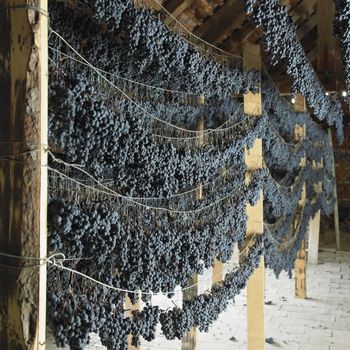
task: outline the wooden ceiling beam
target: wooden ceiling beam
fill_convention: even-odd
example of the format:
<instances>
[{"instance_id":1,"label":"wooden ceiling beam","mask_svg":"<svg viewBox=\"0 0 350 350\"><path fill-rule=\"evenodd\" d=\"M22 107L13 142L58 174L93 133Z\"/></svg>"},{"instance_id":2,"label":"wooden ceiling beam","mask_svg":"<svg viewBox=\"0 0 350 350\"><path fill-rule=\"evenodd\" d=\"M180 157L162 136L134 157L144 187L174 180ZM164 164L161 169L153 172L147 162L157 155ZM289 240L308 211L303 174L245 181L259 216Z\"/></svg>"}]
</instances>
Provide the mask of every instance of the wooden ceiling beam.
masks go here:
<instances>
[{"instance_id":1,"label":"wooden ceiling beam","mask_svg":"<svg viewBox=\"0 0 350 350\"><path fill-rule=\"evenodd\" d=\"M231 34L234 29L240 27L246 18L244 11L244 6L242 1L238 0L228 0L222 7L215 12L213 16L209 17L205 22L194 31L195 34L205 40L213 44L218 44L222 42L225 38Z\"/></svg>"},{"instance_id":2,"label":"wooden ceiling beam","mask_svg":"<svg viewBox=\"0 0 350 350\"><path fill-rule=\"evenodd\" d=\"M312 15L312 14L316 12L316 8L317 0L303 0L305 1L301 1L296 5L291 7L288 13L293 19L294 19L295 23L304 22L308 20Z\"/></svg>"},{"instance_id":3,"label":"wooden ceiling beam","mask_svg":"<svg viewBox=\"0 0 350 350\"><path fill-rule=\"evenodd\" d=\"M329 73L335 71L334 61L335 51L335 42L333 34L333 21L335 12L335 8L333 0L318 0L317 5L317 9L318 25L317 29L318 33L317 44L317 69L322 75L324 79L328 80Z\"/></svg>"},{"instance_id":4,"label":"wooden ceiling beam","mask_svg":"<svg viewBox=\"0 0 350 350\"><path fill-rule=\"evenodd\" d=\"M190 5L191 1L189 0L170 0L172 1L168 1L164 6L168 12L172 13L176 18L178 16Z\"/></svg>"},{"instance_id":5,"label":"wooden ceiling beam","mask_svg":"<svg viewBox=\"0 0 350 350\"><path fill-rule=\"evenodd\" d=\"M313 15L300 26L297 31L297 35L300 41L303 40L304 37L317 26L318 22L318 18L317 13L314 13Z\"/></svg>"},{"instance_id":6,"label":"wooden ceiling beam","mask_svg":"<svg viewBox=\"0 0 350 350\"><path fill-rule=\"evenodd\" d=\"M165 6L164 6L166 10L170 13L176 18L178 18L191 4L191 0L174 0L167 2ZM171 17L168 17L165 21L166 24L169 24L173 22L175 20Z\"/></svg>"}]
</instances>

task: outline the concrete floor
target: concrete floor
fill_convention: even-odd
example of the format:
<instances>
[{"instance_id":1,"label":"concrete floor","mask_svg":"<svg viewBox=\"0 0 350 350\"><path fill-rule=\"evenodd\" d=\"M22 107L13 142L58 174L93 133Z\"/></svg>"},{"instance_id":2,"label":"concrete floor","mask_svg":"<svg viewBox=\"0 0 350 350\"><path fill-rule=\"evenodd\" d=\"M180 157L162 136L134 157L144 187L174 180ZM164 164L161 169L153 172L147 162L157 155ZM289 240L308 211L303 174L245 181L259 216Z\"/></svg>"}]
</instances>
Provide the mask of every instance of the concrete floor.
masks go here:
<instances>
[{"instance_id":1,"label":"concrete floor","mask_svg":"<svg viewBox=\"0 0 350 350\"><path fill-rule=\"evenodd\" d=\"M302 300L294 298L294 280L289 278L284 274L277 280L271 271L267 270L266 277L266 294L265 319L265 338L272 338L273 345L266 343L266 349L311 350L345 350L350 349L350 253L326 251L320 253L318 266L307 266L307 281L308 299ZM199 333L199 343L198 350L247 350L246 311L246 295L244 291L227 309L211 327L209 333ZM181 350L181 341L167 341L159 330L156 339L150 343L143 341L142 350ZM86 350L103 350L98 338L93 335L92 342ZM206 289L205 285L209 283L211 271L202 279L200 290ZM169 301L159 298L153 302L164 306L169 306ZM174 298L174 302L181 305L180 292ZM52 345L47 348L52 350L56 347Z\"/></svg>"},{"instance_id":2,"label":"concrete floor","mask_svg":"<svg viewBox=\"0 0 350 350\"><path fill-rule=\"evenodd\" d=\"M266 272L266 302L273 304L265 306L265 338L273 338L273 344L266 343L266 349L311 350L341 350L350 349L350 253L321 252L319 258L319 266L308 266L307 273L308 300L302 300L294 298L294 279L291 280L284 274L277 280L271 271ZM246 308L246 295L244 291L228 308L211 328L209 333L199 333L199 350L218 350L247 349ZM158 349L181 350L180 342L169 342L159 333L157 339L151 343L145 342L142 349L147 350Z\"/></svg>"}]
</instances>

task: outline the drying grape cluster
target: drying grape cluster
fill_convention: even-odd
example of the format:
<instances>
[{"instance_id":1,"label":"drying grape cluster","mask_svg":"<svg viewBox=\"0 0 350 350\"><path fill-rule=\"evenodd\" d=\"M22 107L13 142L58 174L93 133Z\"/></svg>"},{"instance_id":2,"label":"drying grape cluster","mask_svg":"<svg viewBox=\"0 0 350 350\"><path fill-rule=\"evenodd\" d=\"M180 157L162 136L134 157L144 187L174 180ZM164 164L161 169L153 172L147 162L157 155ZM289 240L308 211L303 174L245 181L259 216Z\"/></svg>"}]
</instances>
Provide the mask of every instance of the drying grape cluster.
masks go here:
<instances>
[{"instance_id":1,"label":"drying grape cluster","mask_svg":"<svg viewBox=\"0 0 350 350\"><path fill-rule=\"evenodd\" d=\"M170 128L157 129L163 122L155 122L150 116L193 130L197 129L198 118L204 117L206 128L217 127L231 118L233 125L245 118L240 103L229 96L234 92L255 91L259 78L257 74L234 66L220 65L196 51L178 35L168 31L161 21L149 10L133 7L133 0L115 1L83 0L74 10L58 1L50 1L51 23L84 57L100 68L146 83L206 95L206 102L203 106L190 99L172 98L173 93L137 87L135 83L120 83L120 78L112 81L131 95L137 104L124 97L85 66L55 53L50 67L49 106L50 147L57 157L70 164L75 163L84 168L73 168L51 160L50 167L82 183L88 179L82 169L104 183L111 180L113 189L124 196L153 197L134 200L113 196L109 192L97 197L70 182L61 188L52 189L49 200L49 253L60 252L73 259L64 262L65 266L119 289L142 290L146 306L126 317L124 301L127 296L135 303L138 295L105 288L76 274L55 268L49 269L48 288L49 321L58 344L81 350L89 341L89 333L96 332L109 350L127 350L127 336L131 334L133 344L138 345L140 336L149 341L154 339L156 325L160 322L164 335L169 339L179 338L194 325L205 332L233 298L241 291L264 254L266 263L277 275L284 270L290 272L294 265L294 260L307 231L309 219L321 208L325 214L331 213L334 179L330 177L332 165L331 148L325 131L313 122L309 114L292 112L269 82L262 83L264 115L233 127L229 133L214 137L206 137L202 145L155 137L157 133L171 137ZM150 303L149 292L161 292L171 297L176 286L186 287L189 277L213 265L216 258L225 263L231 258L234 244L245 240L247 217L245 213L246 204L255 204L262 189L264 193L264 214L267 231L257 238L238 269L226 275L223 281L213 286L210 291L169 310L161 310ZM266 168L252 172L249 184L245 183L244 147L251 147L256 138L262 138ZM307 197L314 200L306 203L295 237L288 249L281 251L278 245L289 239L304 181L307 186ZM276 10L288 31L281 34L285 42L292 42L295 31L291 22L274 7L264 5L263 9ZM306 125L307 138L297 142L293 141L295 124ZM51 34L50 45L73 54ZM318 170L312 169L312 161L324 159L324 167ZM319 181L323 182L323 192L318 194L313 185ZM203 183L203 199L198 199L196 187ZM327 103L321 100L316 105L330 113ZM60 184L60 178L50 178L53 187ZM300 168L300 159L306 156L306 167ZM160 210L153 207L165 207L172 210ZM309 80L301 88L308 88ZM189 189L188 194L178 194Z\"/></svg>"},{"instance_id":2,"label":"drying grape cluster","mask_svg":"<svg viewBox=\"0 0 350 350\"><path fill-rule=\"evenodd\" d=\"M80 12L75 9L70 9L59 1L50 1L51 24L53 28L62 29L65 38L87 58L95 65L110 72L116 72L120 75L157 86L196 93L203 94L207 97L215 95L224 95L229 96L233 93L242 93L248 90L257 91L259 76L255 71L247 71L242 68L216 64L212 59L203 56L177 34L169 31L156 15L152 11L142 8L134 8L132 0L115 0L107 2L84 1L89 15ZM105 12L108 17L103 17Z\"/></svg>"},{"instance_id":3,"label":"drying grape cluster","mask_svg":"<svg viewBox=\"0 0 350 350\"><path fill-rule=\"evenodd\" d=\"M334 31L335 35L339 38L341 47L345 79L347 90L347 100L350 105L350 34L349 30L350 16L350 2L347 0L335 0L336 13L334 23Z\"/></svg>"},{"instance_id":4,"label":"drying grape cluster","mask_svg":"<svg viewBox=\"0 0 350 350\"><path fill-rule=\"evenodd\" d=\"M211 290L192 299L193 300L183 302L183 308L176 307L169 311L163 311L160 315L160 322L162 326L162 331L167 339L182 338L187 331L194 327L198 327L200 331L208 331L209 327L227 307L229 301L234 299L244 288L250 276L260 263L260 259L263 254L263 247L261 237L257 237L251 249L249 254L238 270L226 274L224 280L214 285Z\"/></svg>"},{"instance_id":5,"label":"drying grape cluster","mask_svg":"<svg viewBox=\"0 0 350 350\"><path fill-rule=\"evenodd\" d=\"M257 26L262 26L264 33L264 42L266 49L272 56L272 62L276 63L280 60L286 61L285 70L291 77L293 82L291 90L295 93L301 93L305 98L319 120L325 119L330 126L335 125L337 132L338 139L341 143L343 139L343 114L340 102L326 95L326 93L306 55L301 44L298 39L296 33L296 26L288 14L286 7L280 4L279 0L249 0L246 5L246 10L252 12L252 18Z\"/></svg>"},{"instance_id":6,"label":"drying grape cluster","mask_svg":"<svg viewBox=\"0 0 350 350\"><path fill-rule=\"evenodd\" d=\"M264 108L269 116L270 132L266 133L264 141L264 159L271 175L267 180L264 186L264 212L265 228L264 241L266 265L273 269L277 277L284 270L291 274L294 267L295 258L307 231L309 219L314 216L320 208L325 215L332 214L334 201L333 192L335 179L331 176L333 163L332 148L326 131L314 122L308 113L295 113L287 103L280 96L271 83L264 81L262 88ZM301 197L304 182L306 186L306 195L308 199L303 210L299 226L296 230L292 229L298 208L298 202ZM293 142L295 138L295 125L304 126L306 130L306 137L297 143ZM323 167L317 170L313 168L313 161L323 162ZM318 182L322 182L322 193L315 192L315 186ZM291 242L286 249L279 244L284 242ZM300 166L301 158L306 158L305 167Z\"/></svg>"}]
</instances>

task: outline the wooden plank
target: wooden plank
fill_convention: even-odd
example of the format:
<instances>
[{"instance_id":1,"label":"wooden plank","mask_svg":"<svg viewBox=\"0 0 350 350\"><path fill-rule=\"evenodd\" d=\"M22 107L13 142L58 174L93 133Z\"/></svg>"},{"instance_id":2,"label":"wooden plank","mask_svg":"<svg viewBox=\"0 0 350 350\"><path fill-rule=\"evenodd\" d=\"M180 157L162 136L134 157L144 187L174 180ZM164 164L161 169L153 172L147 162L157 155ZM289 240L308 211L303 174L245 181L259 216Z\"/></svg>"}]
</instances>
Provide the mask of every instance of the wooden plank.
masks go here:
<instances>
[{"instance_id":1,"label":"wooden plank","mask_svg":"<svg viewBox=\"0 0 350 350\"><path fill-rule=\"evenodd\" d=\"M336 248L338 251L341 250L340 235L339 217L338 204L337 188L336 181L334 187L333 191L333 195L335 200L334 205L334 224L335 228L336 244ZM334 179L336 179L334 153L332 155L332 175ZM330 128L329 127L328 131L328 135L330 144L333 149L332 132Z\"/></svg>"},{"instance_id":2,"label":"wooden plank","mask_svg":"<svg viewBox=\"0 0 350 350\"><path fill-rule=\"evenodd\" d=\"M309 234L308 255L308 263L313 265L317 265L318 261L319 239L320 225L320 221L321 213L319 209L314 218L310 218L309 225Z\"/></svg>"},{"instance_id":3,"label":"wooden plank","mask_svg":"<svg viewBox=\"0 0 350 350\"><path fill-rule=\"evenodd\" d=\"M126 297L125 302L126 316L128 317L132 317L132 311L135 310L141 310L142 303L141 300L141 293L139 293L137 302L135 303L137 304L132 304L131 300L128 298L130 297ZM140 350L142 346L138 346L136 347L132 345L132 336L130 333L128 336L128 350Z\"/></svg>"},{"instance_id":4,"label":"wooden plank","mask_svg":"<svg viewBox=\"0 0 350 350\"><path fill-rule=\"evenodd\" d=\"M48 0L40 0L39 5L40 9L45 12L39 13L39 25L35 37L35 41L40 56L39 61L39 69L40 105L40 142L42 146L40 149L40 162L41 166L40 173L40 197L39 238L39 255L42 260L47 256L47 216L48 194L48 170L47 172L48 156L46 150L46 145L48 145L48 29L49 25L48 21L48 17L43 14L48 12ZM42 264L39 269L39 309L37 335L35 345L35 349L41 350L45 350L46 346L46 313L47 291L47 264Z\"/></svg>"},{"instance_id":5,"label":"wooden plank","mask_svg":"<svg viewBox=\"0 0 350 350\"><path fill-rule=\"evenodd\" d=\"M219 260L216 259L214 264L213 271L213 276L212 280L213 284L218 283L218 282L222 281L223 277L223 263Z\"/></svg>"},{"instance_id":6,"label":"wooden plank","mask_svg":"<svg viewBox=\"0 0 350 350\"><path fill-rule=\"evenodd\" d=\"M193 327L190 331L186 332L181 342L181 350L198 350L198 331L197 327ZM183 301L189 301L198 295L198 287L199 279L198 274L194 274L188 281L187 285L194 285L193 287L183 292ZM198 131L202 132L198 143L198 147L202 147L205 143L204 136L204 119L202 116L198 122ZM200 184L196 194L196 199L200 201L203 197L203 188L201 184ZM200 105L204 105L205 99L203 95L200 95L198 101Z\"/></svg>"},{"instance_id":7,"label":"wooden plank","mask_svg":"<svg viewBox=\"0 0 350 350\"><path fill-rule=\"evenodd\" d=\"M31 256L43 258L47 255L47 225L46 221L47 201L47 154L44 148L47 143L47 63L47 33L48 29L47 18L44 13L47 9L47 0L34 1L33 6L41 7L41 11L29 10L22 6L27 2L16 0L0 0L0 31L2 35L0 43L0 87L1 92L0 103L0 116L1 126L0 130L1 150L2 155L10 154L14 155L24 152L33 151L24 155L13 156L17 161L0 160L0 249L16 256ZM10 350L33 349L45 349L46 309L46 264L35 270L19 268L26 262L2 257L1 261L0 302L0 348ZM18 266L16 269L5 266Z\"/></svg>"},{"instance_id":8,"label":"wooden plank","mask_svg":"<svg viewBox=\"0 0 350 350\"><path fill-rule=\"evenodd\" d=\"M307 297L306 286L306 258L305 241L303 240L295 262L295 293L296 297L305 299ZM301 216L302 209L305 204L306 198L306 187L304 183L301 196L299 203L299 207L297 212L294 224L294 229L297 229ZM305 98L302 95L298 94L295 97L294 108L295 112L303 112L307 111ZM296 125L295 130L295 137L296 141L300 141L302 139L306 137L306 129L305 125ZM306 157L301 159L301 167L306 166Z\"/></svg>"},{"instance_id":9,"label":"wooden plank","mask_svg":"<svg viewBox=\"0 0 350 350\"><path fill-rule=\"evenodd\" d=\"M265 285L264 286L265 273L264 260L262 256L259 266L255 271L249 280L247 286L247 320L248 342L248 350L262 350L265 348L264 325L264 295ZM261 191L259 200L255 206L247 205L246 210L248 218L246 236L246 240L250 241L254 234L263 234L263 195ZM245 149L245 160L248 170L248 174L247 181L249 181L249 172L262 167L263 163L262 143L262 139L257 139L251 149ZM261 71L261 54L259 45L253 45L246 42L243 46L243 63L245 68L255 69ZM259 117L262 113L261 98L261 93L254 94L250 92L244 95L244 111L246 114Z\"/></svg>"},{"instance_id":10,"label":"wooden plank","mask_svg":"<svg viewBox=\"0 0 350 350\"><path fill-rule=\"evenodd\" d=\"M205 40L213 44L217 44L222 42L226 37L230 35L235 28L239 28L246 18L243 2L235 0L227 0L221 8L216 11L213 16L211 16L200 26L194 31L195 34Z\"/></svg>"},{"instance_id":11,"label":"wooden plank","mask_svg":"<svg viewBox=\"0 0 350 350\"><path fill-rule=\"evenodd\" d=\"M182 339L181 344L181 349L184 350L197 350L198 348L198 329L194 326L190 331L186 332L186 333ZM187 290L183 293L183 301L189 301L198 295L198 274L193 274L195 275L188 279L188 285L195 285L195 286Z\"/></svg>"},{"instance_id":12,"label":"wooden plank","mask_svg":"<svg viewBox=\"0 0 350 350\"><path fill-rule=\"evenodd\" d=\"M166 10L172 14L173 16L177 18L178 17L190 6L191 1L189 0L172 0L174 1L167 2L165 6Z\"/></svg>"},{"instance_id":13,"label":"wooden plank","mask_svg":"<svg viewBox=\"0 0 350 350\"><path fill-rule=\"evenodd\" d=\"M212 283L214 284L219 282L222 281L223 277L223 264L220 260L216 259L215 260L213 268L213 274ZM224 181L226 181L227 175L227 171L225 166L222 172L222 175L224 179ZM233 250L233 258L234 256L235 250ZM237 246L236 244L235 246Z\"/></svg>"},{"instance_id":14,"label":"wooden plank","mask_svg":"<svg viewBox=\"0 0 350 350\"><path fill-rule=\"evenodd\" d=\"M306 287L306 257L305 242L303 239L301 248L297 254L297 256L295 264L295 294L297 298L305 299L307 298Z\"/></svg>"}]
</instances>

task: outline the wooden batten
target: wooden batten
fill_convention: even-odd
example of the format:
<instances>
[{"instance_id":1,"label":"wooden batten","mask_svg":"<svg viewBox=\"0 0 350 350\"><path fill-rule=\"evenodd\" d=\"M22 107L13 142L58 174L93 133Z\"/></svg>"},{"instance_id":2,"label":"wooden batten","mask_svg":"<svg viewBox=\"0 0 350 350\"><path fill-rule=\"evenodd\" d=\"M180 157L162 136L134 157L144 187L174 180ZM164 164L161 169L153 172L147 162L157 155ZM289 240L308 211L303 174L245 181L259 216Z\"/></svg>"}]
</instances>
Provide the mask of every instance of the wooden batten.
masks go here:
<instances>
[{"instance_id":1,"label":"wooden batten","mask_svg":"<svg viewBox=\"0 0 350 350\"><path fill-rule=\"evenodd\" d=\"M183 338L182 337L181 348L183 350L198 350L198 329L194 326L190 331L186 332ZM199 278L198 274L194 274L191 278L188 279L188 285L193 287L188 289L183 292L183 301L189 301L198 295L198 288ZM204 120L203 115L198 122L197 130L201 132L198 141L198 147L202 147L205 143L204 132ZM201 200L203 197L203 187L200 183L196 195L196 200ZM205 105L205 97L202 95L200 95L198 101L199 105Z\"/></svg>"},{"instance_id":2,"label":"wooden batten","mask_svg":"<svg viewBox=\"0 0 350 350\"><path fill-rule=\"evenodd\" d=\"M198 329L194 326L190 331L186 332L181 342L181 350L198 350ZM183 292L183 301L189 301L198 295L198 284L199 280L198 278L198 274L194 274L191 278L188 279L188 285L193 285L193 287Z\"/></svg>"},{"instance_id":3,"label":"wooden batten","mask_svg":"<svg viewBox=\"0 0 350 350\"><path fill-rule=\"evenodd\" d=\"M295 293L296 297L305 299L307 295L306 288L306 256L305 241L303 240L295 262ZM303 185L301 197L299 201L298 209L296 215L294 225L294 229L298 229L297 228L301 219L302 212L305 205L306 199L306 184L304 183ZM295 102L294 107L295 112L306 112L306 103L305 99L301 94L297 94L295 98ZM306 125L296 125L295 130L295 137L296 141L300 141L306 137ZM301 159L300 167L306 167L306 156Z\"/></svg>"},{"instance_id":4,"label":"wooden batten","mask_svg":"<svg viewBox=\"0 0 350 350\"><path fill-rule=\"evenodd\" d=\"M334 222L335 230L336 248L338 251L341 250L340 234L339 217L338 203L337 188L336 181L333 190L333 196L335 200L334 205ZM336 180L334 153L332 155L332 177ZM328 131L328 135L330 144L333 149L332 132L330 128L329 127Z\"/></svg>"},{"instance_id":5,"label":"wooden batten","mask_svg":"<svg viewBox=\"0 0 350 350\"><path fill-rule=\"evenodd\" d=\"M309 227L309 236L308 253L307 257L308 263L313 265L317 265L318 261L319 240L320 224L321 213L319 209L314 218L310 218Z\"/></svg>"},{"instance_id":6,"label":"wooden batten","mask_svg":"<svg viewBox=\"0 0 350 350\"><path fill-rule=\"evenodd\" d=\"M254 272L247 284L247 310L248 350L261 350L265 348L264 325L264 303L265 273L264 260L262 256L259 266ZM259 200L255 206L247 205L246 210L248 218L247 224L246 241L250 241L255 234L263 234L263 193L261 191ZM247 181L249 181L249 172L263 167L263 162L262 139L257 139L251 149L245 149L245 160L247 165L248 171ZM247 43L243 45L243 62L245 68L252 69L261 70L261 59L260 46ZM249 115L259 117L262 113L261 93L254 94L249 91L244 97L244 112Z\"/></svg>"},{"instance_id":7,"label":"wooden batten","mask_svg":"<svg viewBox=\"0 0 350 350\"><path fill-rule=\"evenodd\" d=\"M132 317L132 311L135 310L141 310L142 304L141 297L141 293L139 293L137 302L135 303L137 304L132 304L132 303L128 297L126 297L125 302L126 317ZM130 333L128 336L128 350L139 350L142 348L139 346L136 347L132 345L132 336Z\"/></svg>"},{"instance_id":8,"label":"wooden batten","mask_svg":"<svg viewBox=\"0 0 350 350\"><path fill-rule=\"evenodd\" d=\"M1 149L2 155L11 154L12 161L0 159L0 250L16 256L27 256L45 259L47 252L47 125L48 77L48 35L47 0L34 1L33 6L39 10L25 8L26 1L12 0L2 0L1 4L0 17L0 30L2 37L0 44L0 79L1 89L0 116L1 126L0 131ZM0 257L1 266L0 271L0 349L12 350L45 349L46 327L46 282L47 275L46 263L35 269L22 269L29 261Z\"/></svg>"}]
</instances>

